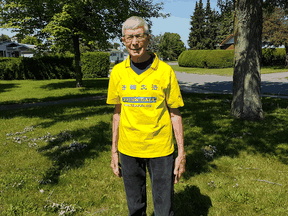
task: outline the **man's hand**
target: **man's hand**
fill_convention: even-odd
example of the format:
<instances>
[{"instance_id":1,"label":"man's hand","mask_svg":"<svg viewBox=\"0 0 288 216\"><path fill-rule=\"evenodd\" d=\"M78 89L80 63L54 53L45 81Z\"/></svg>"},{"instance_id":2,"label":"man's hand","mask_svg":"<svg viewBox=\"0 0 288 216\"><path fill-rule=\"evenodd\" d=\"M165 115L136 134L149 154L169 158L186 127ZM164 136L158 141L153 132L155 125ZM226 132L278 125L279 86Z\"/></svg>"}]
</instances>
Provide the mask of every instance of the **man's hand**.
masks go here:
<instances>
[{"instance_id":1,"label":"man's hand","mask_svg":"<svg viewBox=\"0 0 288 216\"><path fill-rule=\"evenodd\" d=\"M122 177L121 170L119 166L119 157L118 152L112 152L111 163L111 167L115 175L119 177Z\"/></svg>"},{"instance_id":2,"label":"man's hand","mask_svg":"<svg viewBox=\"0 0 288 216\"><path fill-rule=\"evenodd\" d=\"M185 171L186 158L185 154L181 155L177 155L179 156L175 159L175 166L174 173L175 177L174 184L177 184L180 179L182 175Z\"/></svg>"}]
</instances>

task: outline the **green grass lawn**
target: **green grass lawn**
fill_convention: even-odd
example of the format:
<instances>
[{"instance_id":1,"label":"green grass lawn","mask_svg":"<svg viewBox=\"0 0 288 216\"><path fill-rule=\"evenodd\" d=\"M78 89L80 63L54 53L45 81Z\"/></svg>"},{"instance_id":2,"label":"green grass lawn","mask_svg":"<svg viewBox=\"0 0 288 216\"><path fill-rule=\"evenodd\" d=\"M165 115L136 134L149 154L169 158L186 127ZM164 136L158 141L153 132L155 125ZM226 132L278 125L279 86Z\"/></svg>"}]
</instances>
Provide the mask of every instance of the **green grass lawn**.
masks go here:
<instances>
[{"instance_id":1,"label":"green grass lawn","mask_svg":"<svg viewBox=\"0 0 288 216\"><path fill-rule=\"evenodd\" d=\"M202 68L197 68L181 67L177 65L171 65L174 71L184 72L188 73L207 74L219 75L224 76L232 76L233 74L233 68L212 69ZM264 74L274 73L283 72L288 72L288 68L285 68L285 66L270 66L268 67L262 67L261 69L261 73Z\"/></svg>"},{"instance_id":2,"label":"green grass lawn","mask_svg":"<svg viewBox=\"0 0 288 216\"><path fill-rule=\"evenodd\" d=\"M75 79L57 80L58 79L48 80L16 80L6 81L0 80L0 105L6 104L21 103L26 103L50 101L73 98L85 97L99 95L106 95L108 86L109 78L99 78L97 79L83 79L83 88L75 88L76 84Z\"/></svg>"},{"instance_id":3,"label":"green grass lawn","mask_svg":"<svg viewBox=\"0 0 288 216\"><path fill-rule=\"evenodd\" d=\"M1 154L0 173L0 215L60 215L61 211L67 215L75 210L75 215L128 215L124 189L122 180L114 175L110 167L110 154L113 106L105 104L105 100L84 102L33 108L22 110L0 111L0 150ZM178 216L197 215L287 215L288 205L288 165L288 131L288 100L268 98L262 98L263 107L265 114L265 120L259 121L246 121L233 119L229 114L232 95L183 94L185 106L181 110L184 126L185 146L187 153L187 161L186 172L179 184L175 185L175 198L174 207ZM69 87L62 89L64 93L55 93L62 86L59 80L59 86L56 81L48 91L55 91L54 99L61 98L65 95L78 95L82 92L75 92ZM153 216L153 208L150 183L148 177L148 216ZM43 100L50 96L46 95L47 88L40 85L37 92ZM7 88L0 94L7 93L6 97L14 92L12 88ZM91 94L97 93L99 89L91 87ZM216 146L217 152L211 152L212 146ZM19 101L28 100L29 94ZM36 94L31 94L33 98L37 98Z\"/></svg>"}]
</instances>

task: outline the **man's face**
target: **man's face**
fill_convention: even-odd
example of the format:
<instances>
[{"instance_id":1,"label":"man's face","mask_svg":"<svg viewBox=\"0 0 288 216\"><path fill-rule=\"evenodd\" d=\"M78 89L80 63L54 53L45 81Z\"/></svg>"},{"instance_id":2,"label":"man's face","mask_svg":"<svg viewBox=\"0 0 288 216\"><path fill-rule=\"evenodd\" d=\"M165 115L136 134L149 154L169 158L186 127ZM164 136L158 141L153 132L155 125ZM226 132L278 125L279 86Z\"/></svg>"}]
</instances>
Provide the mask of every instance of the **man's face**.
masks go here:
<instances>
[{"instance_id":1,"label":"man's face","mask_svg":"<svg viewBox=\"0 0 288 216\"><path fill-rule=\"evenodd\" d=\"M150 39L151 36L149 35L144 34L145 31L143 26L133 30L131 29L124 30L124 32L125 36L123 37L122 38L123 43L125 44L126 48L131 56L131 57L135 57L138 58L144 55L145 54L147 47L149 43Z\"/></svg>"}]
</instances>

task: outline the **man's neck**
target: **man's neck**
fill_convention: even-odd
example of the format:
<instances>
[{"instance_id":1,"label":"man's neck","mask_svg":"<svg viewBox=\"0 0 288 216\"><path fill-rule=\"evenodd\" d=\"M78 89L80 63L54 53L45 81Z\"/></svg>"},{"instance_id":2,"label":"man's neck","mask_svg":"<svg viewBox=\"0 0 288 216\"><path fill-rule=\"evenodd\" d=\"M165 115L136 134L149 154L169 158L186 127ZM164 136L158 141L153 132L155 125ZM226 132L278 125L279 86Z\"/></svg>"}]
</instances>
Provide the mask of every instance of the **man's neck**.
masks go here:
<instances>
[{"instance_id":1,"label":"man's neck","mask_svg":"<svg viewBox=\"0 0 288 216\"><path fill-rule=\"evenodd\" d=\"M146 53L142 55L144 56L139 57L135 57L131 56L131 60L135 63L141 63L149 60L151 56L146 52L144 52Z\"/></svg>"}]
</instances>

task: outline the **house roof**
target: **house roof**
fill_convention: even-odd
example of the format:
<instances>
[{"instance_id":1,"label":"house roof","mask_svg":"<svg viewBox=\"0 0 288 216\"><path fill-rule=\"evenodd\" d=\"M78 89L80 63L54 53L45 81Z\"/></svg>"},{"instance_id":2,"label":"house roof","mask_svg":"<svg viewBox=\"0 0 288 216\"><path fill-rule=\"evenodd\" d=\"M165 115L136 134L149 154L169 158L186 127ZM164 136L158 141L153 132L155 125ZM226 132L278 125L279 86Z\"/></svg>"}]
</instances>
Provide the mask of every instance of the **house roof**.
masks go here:
<instances>
[{"instance_id":1,"label":"house roof","mask_svg":"<svg viewBox=\"0 0 288 216\"><path fill-rule=\"evenodd\" d=\"M220 45L221 46L223 46L225 44L233 44L234 42L234 36L235 35L231 34L225 39L224 39ZM233 38L233 42L232 40Z\"/></svg>"},{"instance_id":2,"label":"house roof","mask_svg":"<svg viewBox=\"0 0 288 216\"><path fill-rule=\"evenodd\" d=\"M11 41L2 41L1 43L0 41L0 45L8 47L17 47L21 49L31 49L32 47L32 49L36 46L32 45L21 44Z\"/></svg>"}]
</instances>

